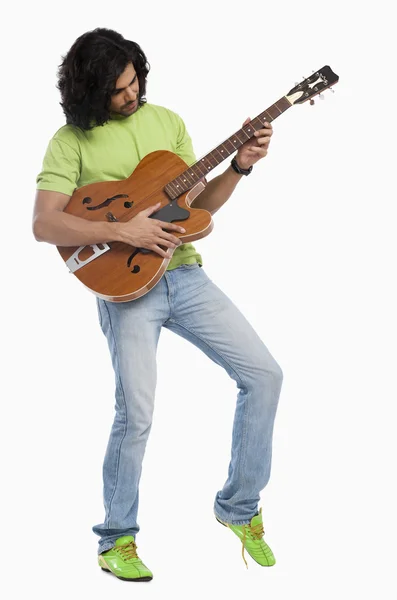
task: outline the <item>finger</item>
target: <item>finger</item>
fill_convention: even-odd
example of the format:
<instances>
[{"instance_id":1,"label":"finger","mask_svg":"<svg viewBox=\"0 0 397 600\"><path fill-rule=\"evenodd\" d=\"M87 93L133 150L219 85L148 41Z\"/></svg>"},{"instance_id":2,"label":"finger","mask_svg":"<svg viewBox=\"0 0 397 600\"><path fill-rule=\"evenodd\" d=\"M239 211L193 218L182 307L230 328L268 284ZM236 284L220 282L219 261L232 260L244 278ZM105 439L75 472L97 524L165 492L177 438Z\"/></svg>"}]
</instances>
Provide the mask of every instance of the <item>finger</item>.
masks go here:
<instances>
[{"instance_id":1,"label":"finger","mask_svg":"<svg viewBox=\"0 0 397 600\"><path fill-rule=\"evenodd\" d=\"M152 250L164 258L170 258L172 257L172 253L168 251L165 251L158 246L159 245L153 244L155 245L151 246L151 250Z\"/></svg>"},{"instance_id":2,"label":"finger","mask_svg":"<svg viewBox=\"0 0 397 600\"><path fill-rule=\"evenodd\" d=\"M248 124L251 120L250 117L247 117L242 126L243 127Z\"/></svg>"},{"instance_id":3,"label":"finger","mask_svg":"<svg viewBox=\"0 0 397 600\"><path fill-rule=\"evenodd\" d=\"M256 131L254 134L255 137L267 136L271 137L273 134L273 130L271 129L263 129Z\"/></svg>"},{"instance_id":4,"label":"finger","mask_svg":"<svg viewBox=\"0 0 397 600\"><path fill-rule=\"evenodd\" d=\"M186 231L184 228L179 226L172 223L165 222L161 221L157 221L156 225L157 224L163 229L185 233Z\"/></svg>"},{"instance_id":5,"label":"finger","mask_svg":"<svg viewBox=\"0 0 397 600\"><path fill-rule=\"evenodd\" d=\"M162 230L158 233L158 236L162 239L168 240L169 241L175 245L178 246L182 244L181 240L175 236L172 235Z\"/></svg>"},{"instance_id":6,"label":"finger","mask_svg":"<svg viewBox=\"0 0 397 600\"><path fill-rule=\"evenodd\" d=\"M161 202L156 203L158 204L148 207L148 208L141 211L137 214L140 214L144 216L149 216L155 212L157 210L158 210L161 205Z\"/></svg>"},{"instance_id":7,"label":"finger","mask_svg":"<svg viewBox=\"0 0 397 600\"><path fill-rule=\"evenodd\" d=\"M155 241L158 244L160 244L168 248L174 249L178 246L180 245L179 241L178 239L178 243L174 243L174 242L170 240L164 239L161 237L157 237Z\"/></svg>"},{"instance_id":8,"label":"finger","mask_svg":"<svg viewBox=\"0 0 397 600\"><path fill-rule=\"evenodd\" d=\"M250 152L253 154L261 156L266 156L267 152L268 152L267 148L261 147L252 147L251 149L250 147Z\"/></svg>"},{"instance_id":9,"label":"finger","mask_svg":"<svg viewBox=\"0 0 397 600\"><path fill-rule=\"evenodd\" d=\"M270 144L271 139L268 137L262 137L257 139L257 142L259 145Z\"/></svg>"},{"instance_id":10,"label":"finger","mask_svg":"<svg viewBox=\"0 0 397 600\"><path fill-rule=\"evenodd\" d=\"M259 146L250 148L248 152L249 152L250 156L265 155L267 154L268 150L266 147L257 147Z\"/></svg>"},{"instance_id":11,"label":"finger","mask_svg":"<svg viewBox=\"0 0 397 600\"><path fill-rule=\"evenodd\" d=\"M266 133L264 134L269 134L269 132L273 132L273 128L272 125L266 122L265 123L261 129L256 131L256 133L261 134Z\"/></svg>"}]
</instances>

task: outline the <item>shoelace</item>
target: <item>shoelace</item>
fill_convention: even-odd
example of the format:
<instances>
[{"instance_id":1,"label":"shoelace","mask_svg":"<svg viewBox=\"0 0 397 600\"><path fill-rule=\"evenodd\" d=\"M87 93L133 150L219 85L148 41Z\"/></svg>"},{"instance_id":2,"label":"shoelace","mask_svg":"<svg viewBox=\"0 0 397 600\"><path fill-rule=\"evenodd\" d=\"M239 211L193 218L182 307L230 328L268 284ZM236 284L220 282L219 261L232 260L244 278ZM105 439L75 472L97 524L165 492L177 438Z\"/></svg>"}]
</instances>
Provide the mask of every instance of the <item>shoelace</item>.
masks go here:
<instances>
[{"instance_id":1,"label":"shoelace","mask_svg":"<svg viewBox=\"0 0 397 600\"><path fill-rule=\"evenodd\" d=\"M256 540L260 540L264 534L263 523L259 523L254 526L247 525L243 526L243 531L244 533L242 543L242 556L248 570L248 565L244 554L245 546L245 542L247 535L247 527L249 530L249 535L252 539Z\"/></svg>"},{"instance_id":2,"label":"shoelace","mask_svg":"<svg viewBox=\"0 0 397 600\"><path fill-rule=\"evenodd\" d=\"M134 558L139 558L136 551L137 547L135 543L136 542L131 541L126 544L121 545L117 547L117 551L119 551L121 555L124 560L128 560Z\"/></svg>"}]
</instances>

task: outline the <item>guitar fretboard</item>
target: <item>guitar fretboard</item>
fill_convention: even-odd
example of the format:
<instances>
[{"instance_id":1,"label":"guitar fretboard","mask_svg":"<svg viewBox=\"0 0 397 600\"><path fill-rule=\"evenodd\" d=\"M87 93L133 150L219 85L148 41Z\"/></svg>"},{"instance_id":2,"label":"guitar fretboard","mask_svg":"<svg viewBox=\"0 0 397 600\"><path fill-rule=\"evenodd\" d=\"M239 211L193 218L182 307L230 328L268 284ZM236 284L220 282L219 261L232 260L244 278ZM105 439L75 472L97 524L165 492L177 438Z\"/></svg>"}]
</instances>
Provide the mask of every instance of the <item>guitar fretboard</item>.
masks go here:
<instances>
[{"instance_id":1,"label":"guitar fretboard","mask_svg":"<svg viewBox=\"0 0 397 600\"><path fill-rule=\"evenodd\" d=\"M211 151L207 155L200 159L176 178L169 182L165 187L165 191L172 201L194 186L197 182L208 174L217 166L242 146L247 141L253 137L255 132L263 128L265 121L271 122L288 109L292 104L285 96L260 114Z\"/></svg>"}]
</instances>

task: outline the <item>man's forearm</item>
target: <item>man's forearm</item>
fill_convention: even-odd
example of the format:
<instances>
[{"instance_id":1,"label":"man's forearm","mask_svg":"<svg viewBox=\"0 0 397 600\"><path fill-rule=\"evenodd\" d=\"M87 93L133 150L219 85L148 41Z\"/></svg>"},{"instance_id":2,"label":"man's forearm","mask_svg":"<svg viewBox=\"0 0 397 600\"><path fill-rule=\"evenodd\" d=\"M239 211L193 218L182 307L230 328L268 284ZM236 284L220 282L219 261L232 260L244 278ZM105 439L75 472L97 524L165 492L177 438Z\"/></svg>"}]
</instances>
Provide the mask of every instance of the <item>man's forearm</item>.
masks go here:
<instances>
[{"instance_id":1,"label":"man's forearm","mask_svg":"<svg viewBox=\"0 0 397 600\"><path fill-rule=\"evenodd\" d=\"M33 225L33 230L36 240L41 241L60 246L79 246L119 240L118 228L119 223L112 223L103 221L93 222L87 220L61 211L50 211L37 215Z\"/></svg>"},{"instance_id":2,"label":"man's forearm","mask_svg":"<svg viewBox=\"0 0 397 600\"><path fill-rule=\"evenodd\" d=\"M225 172L209 181L203 191L195 198L191 204L192 208L201 208L206 210L213 214L228 200L242 176L236 173L230 165Z\"/></svg>"}]
</instances>

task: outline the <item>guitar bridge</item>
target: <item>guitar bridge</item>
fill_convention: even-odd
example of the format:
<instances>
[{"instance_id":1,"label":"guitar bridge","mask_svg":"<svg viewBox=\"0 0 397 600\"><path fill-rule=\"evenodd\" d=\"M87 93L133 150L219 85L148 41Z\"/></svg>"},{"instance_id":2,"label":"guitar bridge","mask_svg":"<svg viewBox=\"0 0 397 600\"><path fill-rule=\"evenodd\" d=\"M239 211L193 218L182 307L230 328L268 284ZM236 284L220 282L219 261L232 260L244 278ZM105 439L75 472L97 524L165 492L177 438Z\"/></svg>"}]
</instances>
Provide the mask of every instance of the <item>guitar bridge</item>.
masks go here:
<instances>
[{"instance_id":1,"label":"guitar bridge","mask_svg":"<svg viewBox=\"0 0 397 600\"><path fill-rule=\"evenodd\" d=\"M106 252L110 250L110 246L106 243L101 243L99 244L94 244L87 246L81 246L71 255L67 261L65 261L68 268L71 273L74 273L81 268ZM91 246L93 252L91 256L84 260L79 259L79 255L82 250Z\"/></svg>"}]
</instances>

